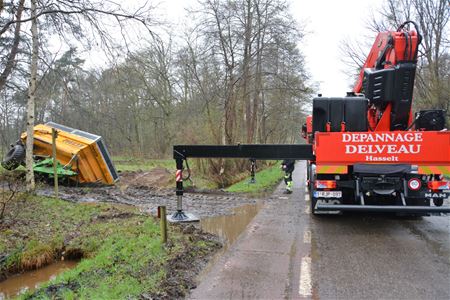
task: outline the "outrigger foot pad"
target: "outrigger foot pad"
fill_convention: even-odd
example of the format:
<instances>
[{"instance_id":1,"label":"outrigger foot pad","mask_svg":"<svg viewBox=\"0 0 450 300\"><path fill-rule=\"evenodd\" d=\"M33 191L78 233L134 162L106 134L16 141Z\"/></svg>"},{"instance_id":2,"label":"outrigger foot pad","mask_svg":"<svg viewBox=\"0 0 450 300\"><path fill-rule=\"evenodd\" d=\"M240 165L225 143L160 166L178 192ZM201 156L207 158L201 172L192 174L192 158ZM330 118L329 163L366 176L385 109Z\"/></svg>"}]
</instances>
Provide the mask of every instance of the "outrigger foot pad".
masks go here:
<instances>
[{"instance_id":1,"label":"outrigger foot pad","mask_svg":"<svg viewBox=\"0 0 450 300\"><path fill-rule=\"evenodd\" d=\"M167 215L167 220L172 223L185 222L196 222L200 221L200 219L194 215L190 213L186 213L182 211L179 210L177 211L171 215Z\"/></svg>"}]
</instances>

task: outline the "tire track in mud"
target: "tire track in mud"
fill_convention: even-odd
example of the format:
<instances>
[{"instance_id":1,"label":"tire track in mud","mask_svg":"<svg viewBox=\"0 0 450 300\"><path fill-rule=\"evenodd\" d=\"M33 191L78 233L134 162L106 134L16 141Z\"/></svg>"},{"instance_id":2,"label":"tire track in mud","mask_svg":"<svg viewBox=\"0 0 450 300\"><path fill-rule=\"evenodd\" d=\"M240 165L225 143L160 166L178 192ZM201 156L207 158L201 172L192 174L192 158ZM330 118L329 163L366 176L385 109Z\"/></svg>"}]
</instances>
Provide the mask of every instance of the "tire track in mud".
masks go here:
<instances>
[{"instance_id":1,"label":"tire track in mud","mask_svg":"<svg viewBox=\"0 0 450 300\"><path fill-rule=\"evenodd\" d=\"M157 207L163 205L167 207L167 211L171 213L176 211L176 198L175 191L168 189L160 189L145 187L136 188L134 187L128 187L122 191L119 187L112 187L60 187L59 196L63 200L80 203L103 202L137 206L143 211L153 215L157 215ZM245 197L225 192L216 194L192 193L185 193L183 200L183 210L194 214L201 218L233 214L233 209L246 204L256 204L258 199ZM43 196L53 196L53 190L49 187L45 187L38 190L37 194Z\"/></svg>"}]
</instances>

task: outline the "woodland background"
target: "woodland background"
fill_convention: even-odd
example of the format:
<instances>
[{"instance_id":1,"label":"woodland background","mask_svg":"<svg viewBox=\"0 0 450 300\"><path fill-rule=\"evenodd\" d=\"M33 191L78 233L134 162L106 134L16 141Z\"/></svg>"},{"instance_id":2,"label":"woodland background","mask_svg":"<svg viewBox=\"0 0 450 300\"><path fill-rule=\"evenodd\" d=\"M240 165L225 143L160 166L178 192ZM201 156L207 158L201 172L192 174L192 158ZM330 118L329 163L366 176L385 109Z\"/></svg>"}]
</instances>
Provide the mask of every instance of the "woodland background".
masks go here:
<instances>
[{"instance_id":1,"label":"woodland background","mask_svg":"<svg viewBox=\"0 0 450 300\"><path fill-rule=\"evenodd\" d=\"M157 158L170 157L172 144L300 143L300 129L317 89L306 71L308 65L300 49L306 33L302 25L295 22L289 11L289 2L281 0L200 0L187 12L188 24L181 33L173 31L170 23L156 20L151 3L144 4L138 8L128 9L109 1L67 0L29 0L37 5L37 36L39 48L38 54L35 124L52 121L103 136L112 154ZM395 29L405 20L414 20L419 24L424 38L420 50L414 101L416 108L443 108L450 112L450 78L449 25L450 9L448 0L386 0L381 10L368 16L366 41L348 40L342 42L342 63L347 65L348 75L357 74L378 31ZM25 131L32 42L30 31L30 2L23 0L7 0L0 3L0 156ZM96 58L85 49L102 48L106 63L103 67L90 67L88 61ZM55 47L55 41L60 44L65 47Z\"/></svg>"}]
</instances>

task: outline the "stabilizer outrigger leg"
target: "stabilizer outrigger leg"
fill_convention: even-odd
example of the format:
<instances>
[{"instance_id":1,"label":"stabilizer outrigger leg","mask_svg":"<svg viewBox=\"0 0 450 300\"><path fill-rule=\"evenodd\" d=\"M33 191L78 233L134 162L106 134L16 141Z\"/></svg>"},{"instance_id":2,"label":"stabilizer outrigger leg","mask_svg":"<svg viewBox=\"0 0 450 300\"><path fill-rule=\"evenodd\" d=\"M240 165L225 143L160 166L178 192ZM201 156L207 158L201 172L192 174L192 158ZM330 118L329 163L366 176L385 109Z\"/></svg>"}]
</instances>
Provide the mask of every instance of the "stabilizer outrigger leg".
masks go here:
<instances>
[{"instance_id":1,"label":"stabilizer outrigger leg","mask_svg":"<svg viewBox=\"0 0 450 300\"><path fill-rule=\"evenodd\" d=\"M184 191L183 186L183 174L182 176L183 168L183 157L176 157L176 165L177 169L176 174L176 185L177 207L177 211L171 215L167 216L167 220L172 223L179 222L195 222L199 221L199 218L192 214L183 212L182 203Z\"/></svg>"},{"instance_id":2,"label":"stabilizer outrigger leg","mask_svg":"<svg viewBox=\"0 0 450 300\"><path fill-rule=\"evenodd\" d=\"M250 159L251 167L250 172L251 170L251 178L249 182L249 184L255 184L256 182L255 176L256 166L256 160L254 159Z\"/></svg>"}]
</instances>

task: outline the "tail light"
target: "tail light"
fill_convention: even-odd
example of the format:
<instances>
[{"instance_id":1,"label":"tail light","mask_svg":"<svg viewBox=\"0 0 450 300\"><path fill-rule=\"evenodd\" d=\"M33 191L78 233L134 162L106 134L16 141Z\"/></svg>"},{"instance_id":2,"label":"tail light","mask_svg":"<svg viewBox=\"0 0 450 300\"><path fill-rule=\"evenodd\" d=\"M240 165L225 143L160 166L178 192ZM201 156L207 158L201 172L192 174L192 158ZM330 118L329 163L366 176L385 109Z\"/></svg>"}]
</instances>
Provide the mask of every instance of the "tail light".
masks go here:
<instances>
[{"instance_id":1,"label":"tail light","mask_svg":"<svg viewBox=\"0 0 450 300\"><path fill-rule=\"evenodd\" d=\"M450 188L450 183L446 181L432 181L428 182L428 188L432 190L449 190Z\"/></svg>"},{"instance_id":2,"label":"tail light","mask_svg":"<svg viewBox=\"0 0 450 300\"><path fill-rule=\"evenodd\" d=\"M318 189L332 189L336 188L336 181L334 180L316 180L315 183L315 187Z\"/></svg>"}]
</instances>

